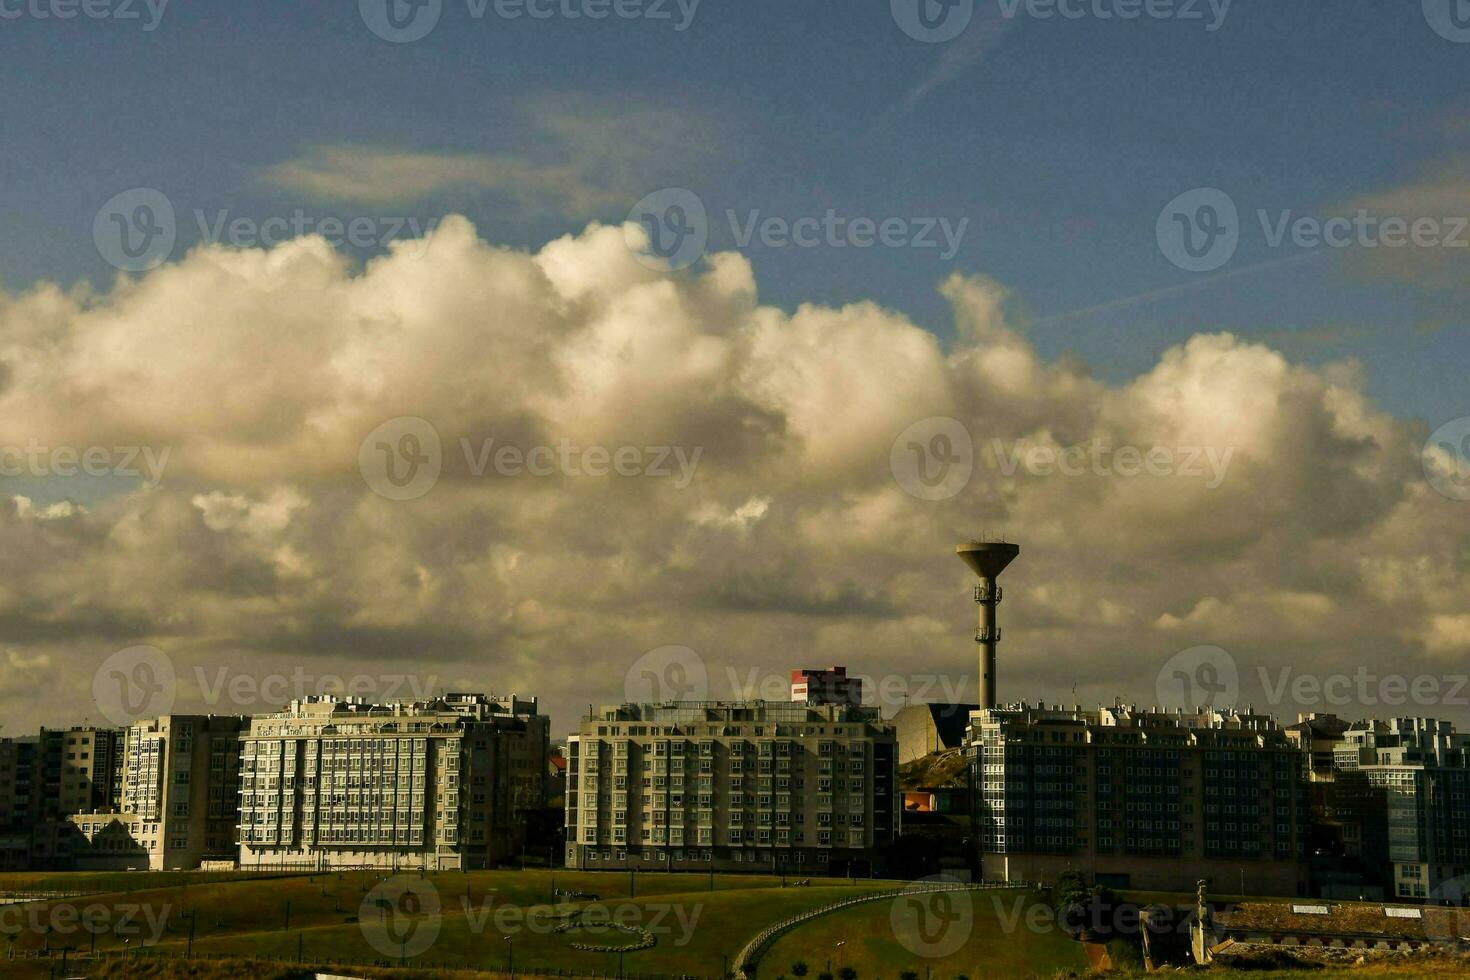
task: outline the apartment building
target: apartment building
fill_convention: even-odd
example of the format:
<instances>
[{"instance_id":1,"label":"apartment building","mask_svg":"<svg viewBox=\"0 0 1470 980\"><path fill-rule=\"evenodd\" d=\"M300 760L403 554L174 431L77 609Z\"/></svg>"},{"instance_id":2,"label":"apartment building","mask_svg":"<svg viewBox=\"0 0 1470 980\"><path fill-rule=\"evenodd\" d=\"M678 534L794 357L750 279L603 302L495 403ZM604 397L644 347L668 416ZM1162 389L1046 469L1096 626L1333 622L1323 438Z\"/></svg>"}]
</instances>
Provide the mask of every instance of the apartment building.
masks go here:
<instances>
[{"instance_id":1,"label":"apartment building","mask_svg":"<svg viewBox=\"0 0 1470 980\"><path fill-rule=\"evenodd\" d=\"M1403 900L1429 900L1446 897L1459 901L1464 878L1470 867L1470 735L1456 732L1450 723L1426 717L1356 722L1340 735L1334 753L1335 785L1334 814L1346 828L1356 854L1392 897Z\"/></svg>"},{"instance_id":2,"label":"apartment building","mask_svg":"<svg viewBox=\"0 0 1470 980\"><path fill-rule=\"evenodd\" d=\"M0 739L0 870L23 870L33 866L31 850L38 802L35 787L37 738L29 737Z\"/></svg>"},{"instance_id":3,"label":"apartment building","mask_svg":"<svg viewBox=\"0 0 1470 980\"><path fill-rule=\"evenodd\" d=\"M234 862L239 788L239 737L249 720L241 716L197 715L169 715L137 723L124 730L122 749L122 794L118 807L68 815L67 819L78 841L73 850L74 866L87 869L132 868L155 870L189 870L210 862Z\"/></svg>"},{"instance_id":4,"label":"apartment building","mask_svg":"<svg viewBox=\"0 0 1470 980\"><path fill-rule=\"evenodd\" d=\"M868 872L878 852L897 833L896 746L892 728L881 721L878 710L848 703L748 702L683 702L605 706L568 739L567 865L586 870L784 870L815 873Z\"/></svg>"},{"instance_id":5,"label":"apartment building","mask_svg":"<svg viewBox=\"0 0 1470 980\"><path fill-rule=\"evenodd\" d=\"M115 805L121 777L121 730L74 727L66 730L42 728L37 735L0 740L0 867L12 869L67 869L73 866L74 830L66 819L73 813Z\"/></svg>"},{"instance_id":6,"label":"apartment building","mask_svg":"<svg viewBox=\"0 0 1470 980\"><path fill-rule=\"evenodd\" d=\"M487 868L516 854L524 843L524 811L544 806L549 738L549 719L536 713L536 699L494 698L476 694L452 694L442 698L382 705L330 697L293 701L286 711L255 717L241 742L240 866L418 868L438 869Z\"/></svg>"},{"instance_id":7,"label":"apartment building","mask_svg":"<svg viewBox=\"0 0 1470 980\"><path fill-rule=\"evenodd\" d=\"M1309 812L1300 752L1269 716L1236 711L1203 709L1193 713L1148 711L1122 705L1094 710L1023 704L974 712L965 743L980 804L981 871L987 880L1045 882L1068 870L1114 887L1188 892L1203 877L1215 892L1286 895L1307 893L1304 839Z\"/></svg>"}]
</instances>

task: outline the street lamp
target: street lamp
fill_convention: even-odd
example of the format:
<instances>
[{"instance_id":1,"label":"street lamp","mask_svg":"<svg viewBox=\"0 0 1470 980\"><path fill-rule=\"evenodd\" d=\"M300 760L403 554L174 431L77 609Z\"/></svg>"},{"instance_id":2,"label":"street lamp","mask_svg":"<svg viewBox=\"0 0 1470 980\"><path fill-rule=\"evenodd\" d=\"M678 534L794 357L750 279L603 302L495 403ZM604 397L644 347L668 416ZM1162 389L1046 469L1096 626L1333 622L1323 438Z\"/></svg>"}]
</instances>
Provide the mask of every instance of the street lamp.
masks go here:
<instances>
[{"instance_id":1,"label":"street lamp","mask_svg":"<svg viewBox=\"0 0 1470 980\"><path fill-rule=\"evenodd\" d=\"M830 977L832 974L832 958L829 956L827 963L827 972ZM834 946L834 951L838 951L841 947L845 945L845 941L837 941Z\"/></svg>"},{"instance_id":2,"label":"street lamp","mask_svg":"<svg viewBox=\"0 0 1470 980\"><path fill-rule=\"evenodd\" d=\"M507 944L508 954L508 973L513 980L514 976L513 949L513 937L505 935L504 940Z\"/></svg>"}]
</instances>

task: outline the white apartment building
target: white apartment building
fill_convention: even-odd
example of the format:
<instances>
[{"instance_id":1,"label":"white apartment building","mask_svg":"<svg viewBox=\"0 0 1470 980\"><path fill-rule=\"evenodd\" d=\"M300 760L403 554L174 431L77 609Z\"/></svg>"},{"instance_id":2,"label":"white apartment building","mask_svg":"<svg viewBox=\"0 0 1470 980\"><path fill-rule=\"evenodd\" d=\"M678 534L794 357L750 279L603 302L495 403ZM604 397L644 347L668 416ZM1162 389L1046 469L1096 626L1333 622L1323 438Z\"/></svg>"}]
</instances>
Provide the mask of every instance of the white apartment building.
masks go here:
<instances>
[{"instance_id":1,"label":"white apartment building","mask_svg":"<svg viewBox=\"0 0 1470 980\"><path fill-rule=\"evenodd\" d=\"M548 719L536 713L536 700L455 694L426 701L380 705L330 697L293 701L285 711L255 717L241 743L240 867L345 867L457 869L490 867L518 852L523 840L522 810L543 805L549 737Z\"/></svg>"},{"instance_id":2,"label":"white apartment building","mask_svg":"<svg viewBox=\"0 0 1470 980\"><path fill-rule=\"evenodd\" d=\"M896 746L892 727L881 721L878 709L853 705L749 701L610 705L586 720L568 743L567 866L590 870L786 870L822 874L869 870L878 850L897 833Z\"/></svg>"}]
</instances>

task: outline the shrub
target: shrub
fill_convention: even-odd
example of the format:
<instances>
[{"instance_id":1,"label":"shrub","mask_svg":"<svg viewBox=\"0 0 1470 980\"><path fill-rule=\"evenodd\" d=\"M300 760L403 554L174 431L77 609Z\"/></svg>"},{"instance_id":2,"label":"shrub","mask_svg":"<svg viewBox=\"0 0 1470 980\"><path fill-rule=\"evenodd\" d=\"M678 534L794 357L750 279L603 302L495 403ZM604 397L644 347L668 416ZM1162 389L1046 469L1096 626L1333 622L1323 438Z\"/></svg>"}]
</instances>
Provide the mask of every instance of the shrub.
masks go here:
<instances>
[{"instance_id":1,"label":"shrub","mask_svg":"<svg viewBox=\"0 0 1470 980\"><path fill-rule=\"evenodd\" d=\"M803 961L797 961L792 964L791 971L794 976L799 977L805 977L809 969L807 964Z\"/></svg>"}]
</instances>

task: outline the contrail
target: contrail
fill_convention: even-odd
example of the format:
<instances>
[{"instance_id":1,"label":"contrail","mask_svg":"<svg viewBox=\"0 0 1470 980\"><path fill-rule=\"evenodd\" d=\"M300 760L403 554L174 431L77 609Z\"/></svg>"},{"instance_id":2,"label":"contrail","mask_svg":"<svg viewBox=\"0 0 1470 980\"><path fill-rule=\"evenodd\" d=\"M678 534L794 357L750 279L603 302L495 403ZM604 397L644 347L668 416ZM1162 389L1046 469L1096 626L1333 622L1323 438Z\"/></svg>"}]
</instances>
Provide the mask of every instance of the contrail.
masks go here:
<instances>
[{"instance_id":1,"label":"contrail","mask_svg":"<svg viewBox=\"0 0 1470 980\"><path fill-rule=\"evenodd\" d=\"M1118 298L1094 305L1060 313L1033 321L1038 325L1049 325L1084 316L1123 309L1159 298L1192 292L1227 280L1282 267L1329 254L1328 250L1317 250L1283 258L1241 267L1203 278L1130 296Z\"/></svg>"}]
</instances>

